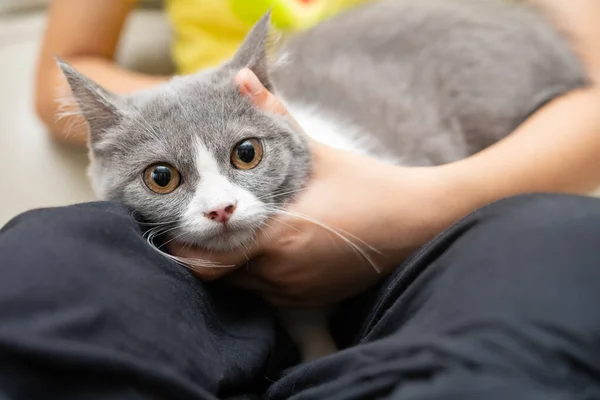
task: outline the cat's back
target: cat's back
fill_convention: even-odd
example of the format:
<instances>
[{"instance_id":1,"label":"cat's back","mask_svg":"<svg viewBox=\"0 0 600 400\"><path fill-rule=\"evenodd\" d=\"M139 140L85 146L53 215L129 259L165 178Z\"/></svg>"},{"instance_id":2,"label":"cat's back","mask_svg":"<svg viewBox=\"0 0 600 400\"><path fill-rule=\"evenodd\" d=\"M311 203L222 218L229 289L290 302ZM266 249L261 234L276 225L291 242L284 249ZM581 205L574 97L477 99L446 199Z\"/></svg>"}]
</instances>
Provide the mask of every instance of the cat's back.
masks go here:
<instances>
[{"instance_id":1,"label":"cat's back","mask_svg":"<svg viewBox=\"0 0 600 400\"><path fill-rule=\"evenodd\" d=\"M276 87L292 107L302 112L303 107L312 107L308 115L320 115L322 120L335 121L352 135L373 138L369 144L374 154L394 157L405 164L434 164L462 158L491 144L510 132L539 105L557 95L582 85L585 80L583 70L565 38L536 10L524 3L507 0L383 0L340 15L290 40L284 47L287 59L273 74Z\"/></svg>"}]
</instances>

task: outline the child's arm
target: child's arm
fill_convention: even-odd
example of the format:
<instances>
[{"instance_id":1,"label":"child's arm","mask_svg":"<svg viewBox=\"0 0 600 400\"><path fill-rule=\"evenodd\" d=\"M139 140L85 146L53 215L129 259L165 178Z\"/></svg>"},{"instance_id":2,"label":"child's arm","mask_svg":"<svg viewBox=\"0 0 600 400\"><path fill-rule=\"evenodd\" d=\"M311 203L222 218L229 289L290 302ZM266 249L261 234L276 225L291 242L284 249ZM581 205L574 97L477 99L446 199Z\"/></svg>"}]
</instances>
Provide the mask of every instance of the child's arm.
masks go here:
<instances>
[{"instance_id":1,"label":"child's arm","mask_svg":"<svg viewBox=\"0 0 600 400\"><path fill-rule=\"evenodd\" d=\"M168 78L140 74L121 68L114 63L113 58L125 20L132 8L134 2L129 0L55 0L50 7L47 26L38 64L36 90L36 111L55 138L78 144L85 144L86 138L85 124L73 123L73 117L58 118L60 112L57 97L68 93L68 89L56 65L55 56L62 58L107 89L119 93L124 93L152 86Z\"/></svg>"}]
</instances>

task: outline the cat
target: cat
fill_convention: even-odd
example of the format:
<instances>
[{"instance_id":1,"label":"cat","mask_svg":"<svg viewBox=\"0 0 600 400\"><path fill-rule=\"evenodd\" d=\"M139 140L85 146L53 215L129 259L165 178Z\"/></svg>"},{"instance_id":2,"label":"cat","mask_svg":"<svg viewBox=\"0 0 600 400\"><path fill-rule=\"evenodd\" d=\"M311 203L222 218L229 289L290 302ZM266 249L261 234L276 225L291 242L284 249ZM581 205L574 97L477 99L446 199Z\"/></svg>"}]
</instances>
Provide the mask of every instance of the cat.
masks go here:
<instances>
[{"instance_id":1,"label":"cat","mask_svg":"<svg viewBox=\"0 0 600 400\"><path fill-rule=\"evenodd\" d=\"M58 61L76 103L89 128L90 179L99 198L123 202L156 225L153 231L169 232L176 240L223 252L246 244L273 214L286 205L306 185L312 167L305 134L281 116L257 109L235 86L232 78L241 69L248 66L267 88L279 96L307 135L328 145L403 165L416 166L439 165L470 156L505 137L533 112L553 98L587 83L585 72L566 38L542 13L529 4L505 0L382 0L349 10L282 41L273 52L269 50L270 16L269 12L254 25L234 56L221 65L186 76L175 76L168 83L120 97L104 89L63 61ZM306 361L336 350L326 328L327 319L320 310L284 312L281 318ZM192 265L192 260L177 260Z\"/></svg>"}]
</instances>

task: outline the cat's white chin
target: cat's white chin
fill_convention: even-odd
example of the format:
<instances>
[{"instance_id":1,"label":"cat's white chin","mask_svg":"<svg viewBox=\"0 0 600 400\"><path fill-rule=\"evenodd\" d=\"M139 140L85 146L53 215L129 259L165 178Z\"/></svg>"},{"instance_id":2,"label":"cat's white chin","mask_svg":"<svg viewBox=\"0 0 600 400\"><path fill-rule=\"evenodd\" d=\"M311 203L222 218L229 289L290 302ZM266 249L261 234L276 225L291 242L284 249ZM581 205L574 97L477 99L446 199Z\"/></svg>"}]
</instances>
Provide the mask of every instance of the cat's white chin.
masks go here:
<instances>
[{"instance_id":1,"label":"cat's white chin","mask_svg":"<svg viewBox=\"0 0 600 400\"><path fill-rule=\"evenodd\" d=\"M179 239L188 244L192 244L204 249L211 251L218 251L223 252L235 250L241 248L243 249L245 245L253 240L256 234L256 228L251 228L247 226L232 224L231 226L214 228L208 232L206 231L201 232L189 231L179 236Z\"/></svg>"},{"instance_id":2,"label":"cat's white chin","mask_svg":"<svg viewBox=\"0 0 600 400\"><path fill-rule=\"evenodd\" d=\"M199 245L203 248L215 251L230 251L241 248L247 243L249 243L254 238L255 230L251 229L243 229L239 230L228 230L223 232L222 234L207 238L202 239Z\"/></svg>"}]
</instances>

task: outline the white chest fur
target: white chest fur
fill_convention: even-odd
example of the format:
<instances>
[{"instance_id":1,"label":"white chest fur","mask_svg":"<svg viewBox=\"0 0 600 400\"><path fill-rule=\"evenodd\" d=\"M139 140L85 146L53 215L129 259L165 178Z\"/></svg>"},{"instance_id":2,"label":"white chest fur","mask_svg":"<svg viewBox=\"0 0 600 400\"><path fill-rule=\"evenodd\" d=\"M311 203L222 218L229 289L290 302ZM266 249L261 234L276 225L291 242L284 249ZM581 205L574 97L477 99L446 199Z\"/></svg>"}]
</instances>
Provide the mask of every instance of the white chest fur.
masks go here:
<instances>
[{"instance_id":1,"label":"white chest fur","mask_svg":"<svg viewBox=\"0 0 600 400\"><path fill-rule=\"evenodd\" d=\"M331 118L328 118L316 108L300 105L293 104L286 104L287 109L300 125L308 136L315 140L327 145L338 149L360 153L365 153L363 143L356 139L362 137L356 128L342 126L343 124L334 122Z\"/></svg>"},{"instance_id":2,"label":"white chest fur","mask_svg":"<svg viewBox=\"0 0 600 400\"><path fill-rule=\"evenodd\" d=\"M320 111L317 107L291 103L285 103L286 107L308 136L315 140L331 147L364 155L375 157L382 161L397 164L400 160L391 154L387 154L383 146L377 140L377 139L359 127L350 123L346 123L329 117L326 113Z\"/></svg>"}]
</instances>

